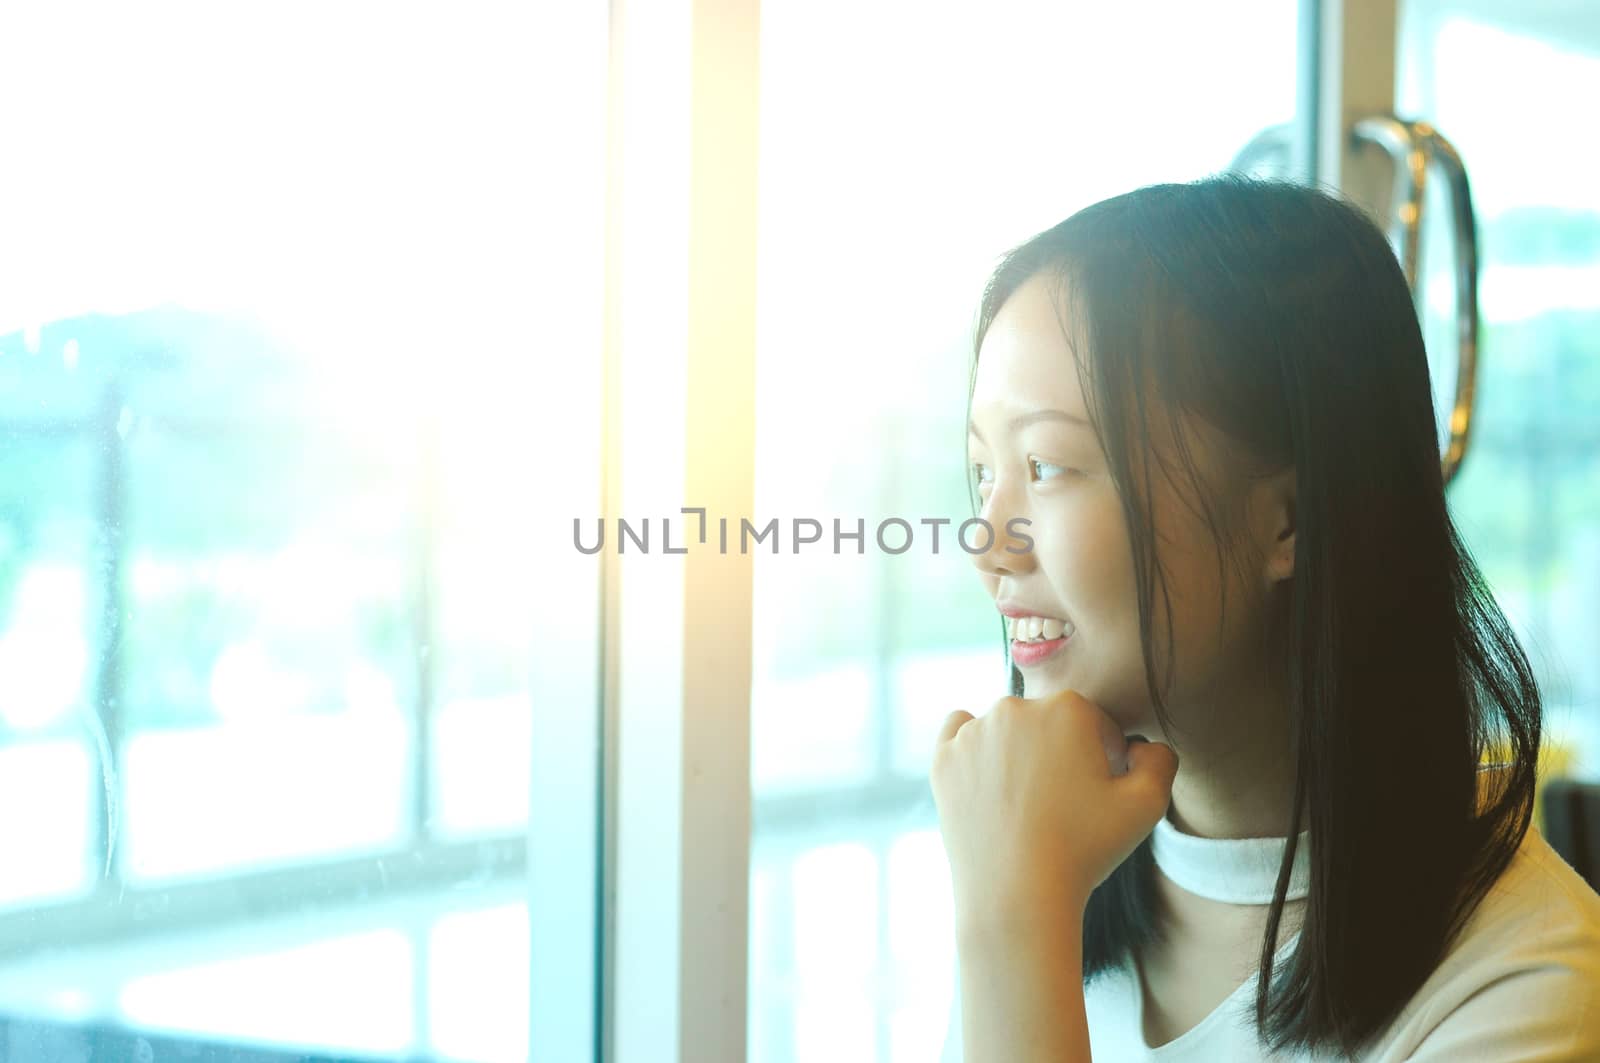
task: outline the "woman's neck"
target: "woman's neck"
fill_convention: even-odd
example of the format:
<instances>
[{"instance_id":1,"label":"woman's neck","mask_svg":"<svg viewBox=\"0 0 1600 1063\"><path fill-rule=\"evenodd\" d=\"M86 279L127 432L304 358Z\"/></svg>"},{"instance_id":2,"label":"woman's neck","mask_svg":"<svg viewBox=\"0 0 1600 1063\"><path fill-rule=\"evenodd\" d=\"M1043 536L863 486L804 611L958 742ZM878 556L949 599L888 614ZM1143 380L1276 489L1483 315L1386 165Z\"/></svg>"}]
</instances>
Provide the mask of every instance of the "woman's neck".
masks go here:
<instances>
[{"instance_id":1,"label":"woman's neck","mask_svg":"<svg viewBox=\"0 0 1600 1063\"><path fill-rule=\"evenodd\" d=\"M1182 833L1211 838L1283 837L1306 828L1304 821L1293 831L1290 821L1294 782L1292 767L1281 753L1274 758L1252 758L1248 767L1242 766L1238 756L1203 764L1194 764L1200 757L1183 751L1181 771L1175 781L1169 818Z\"/></svg>"},{"instance_id":2,"label":"woman's neck","mask_svg":"<svg viewBox=\"0 0 1600 1063\"><path fill-rule=\"evenodd\" d=\"M1307 828L1305 817L1294 831L1290 830L1295 778L1295 758L1290 744L1288 707L1284 698L1268 689L1213 699L1206 706L1187 706L1172 715L1182 721L1193 721L1168 740L1180 755L1180 769L1175 779L1169 819L1184 833L1211 838L1283 837Z\"/></svg>"}]
</instances>

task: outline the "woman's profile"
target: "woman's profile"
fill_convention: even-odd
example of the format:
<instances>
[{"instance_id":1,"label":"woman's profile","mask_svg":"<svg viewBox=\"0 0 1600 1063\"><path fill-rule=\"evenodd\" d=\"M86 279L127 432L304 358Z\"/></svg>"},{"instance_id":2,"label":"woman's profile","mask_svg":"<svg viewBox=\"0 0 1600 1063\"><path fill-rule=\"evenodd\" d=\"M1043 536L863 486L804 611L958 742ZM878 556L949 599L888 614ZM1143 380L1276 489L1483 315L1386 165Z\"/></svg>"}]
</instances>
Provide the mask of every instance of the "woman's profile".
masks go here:
<instances>
[{"instance_id":1,"label":"woman's profile","mask_svg":"<svg viewBox=\"0 0 1600 1063\"><path fill-rule=\"evenodd\" d=\"M995 530L1023 517L1030 548L1008 550L1004 532L974 563L1005 624L1013 688L981 717L952 713L935 748L931 776L955 887L959 971L945 1061L1099 1060L1600 1060L1600 899L1531 826L1542 707L1530 664L1459 536L1446 505L1428 365L1410 291L1384 236L1359 208L1311 187L1225 176L1143 188L1087 207L1006 254L982 295L970 388L968 452L978 511Z\"/></svg>"}]
</instances>

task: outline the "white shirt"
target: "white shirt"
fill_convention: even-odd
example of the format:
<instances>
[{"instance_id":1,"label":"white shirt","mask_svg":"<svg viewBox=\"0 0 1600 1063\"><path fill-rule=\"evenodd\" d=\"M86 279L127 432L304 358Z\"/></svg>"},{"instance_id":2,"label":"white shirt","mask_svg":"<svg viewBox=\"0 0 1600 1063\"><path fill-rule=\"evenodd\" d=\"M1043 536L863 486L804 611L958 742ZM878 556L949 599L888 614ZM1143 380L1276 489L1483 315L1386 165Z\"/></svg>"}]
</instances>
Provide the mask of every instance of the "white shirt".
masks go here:
<instances>
[{"instance_id":1,"label":"white shirt","mask_svg":"<svg viewBox=\"0 0 1600 1063\"><path fill-rule=\"evenodd\" d=\"M1510 1063L1514 1061L1600 1062L1600 898L1532 826L1512 860L1471 917L1446 956L1398 1016L1361 1057L1362 1063ZM1253 1004L1257 978L1254 974L1196 1026L1158 1048L1147 1047L1142 1032L1142 991L1131 961L1095 980L1084 993L1094 1063L1302 1061L1338 1058L1298 1053L1267 1055L1253 1034ZM958 974L942 1063L962 1063L961 999ZM1297 935L1280 945L1280 957L1294 945Z\"/></svg>"}]
</instances>

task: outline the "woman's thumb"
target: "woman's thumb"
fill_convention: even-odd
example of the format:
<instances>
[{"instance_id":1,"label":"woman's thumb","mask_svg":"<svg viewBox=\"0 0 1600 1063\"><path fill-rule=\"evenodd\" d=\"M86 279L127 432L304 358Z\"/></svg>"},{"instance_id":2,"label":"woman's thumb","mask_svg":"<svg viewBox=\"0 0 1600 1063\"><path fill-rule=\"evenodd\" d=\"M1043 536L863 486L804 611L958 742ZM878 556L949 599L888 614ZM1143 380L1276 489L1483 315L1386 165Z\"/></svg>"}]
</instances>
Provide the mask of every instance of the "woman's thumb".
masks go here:
<instances>
[{"instance_id":1,"label":"woman's thumb","mask_svg":"<svg viewBox=\"0 0 1600 1063\"><path fill-rule=\"evenodd\" d=\"M1136 780L1150 787L1153 796L1159 796L1163 813L1170 798L1171 790L1178 766L1178 758L1171 746L1163 743L1151 742L1139 736L1130 736L1127 751L1128 770L1126 780Z\"/></svg>"}]
</instances>

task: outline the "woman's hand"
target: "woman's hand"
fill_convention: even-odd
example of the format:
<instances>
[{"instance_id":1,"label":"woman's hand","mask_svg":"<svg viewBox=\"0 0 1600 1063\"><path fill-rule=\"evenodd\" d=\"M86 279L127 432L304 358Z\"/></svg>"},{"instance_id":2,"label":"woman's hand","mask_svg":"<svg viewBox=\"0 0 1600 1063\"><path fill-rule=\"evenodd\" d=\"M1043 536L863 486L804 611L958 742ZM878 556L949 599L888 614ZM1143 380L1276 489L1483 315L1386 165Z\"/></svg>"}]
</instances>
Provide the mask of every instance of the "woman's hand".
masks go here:
<instances>
[{"instance_id":1,"label":"woman's hand","mask_svg":"<svg viewBox=\"0 0 1600 1063\"><path fill-rule=\"evenodd\" d=\"M1003 698L981 719L959 709L946 719L934 749L930 778L950 865L958 927L1004 928L1026 934L1044 906L1051 914L1080 918L1088 896L1146 837L1168 808L1178 758L1166 744L1126 740L1117 725L1099 706L1068 690L1045 699Z\"/></svg>"}]
</instances>

